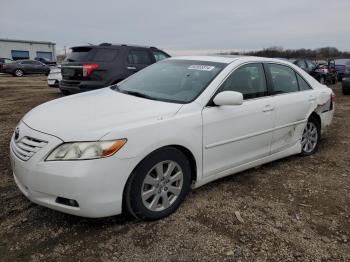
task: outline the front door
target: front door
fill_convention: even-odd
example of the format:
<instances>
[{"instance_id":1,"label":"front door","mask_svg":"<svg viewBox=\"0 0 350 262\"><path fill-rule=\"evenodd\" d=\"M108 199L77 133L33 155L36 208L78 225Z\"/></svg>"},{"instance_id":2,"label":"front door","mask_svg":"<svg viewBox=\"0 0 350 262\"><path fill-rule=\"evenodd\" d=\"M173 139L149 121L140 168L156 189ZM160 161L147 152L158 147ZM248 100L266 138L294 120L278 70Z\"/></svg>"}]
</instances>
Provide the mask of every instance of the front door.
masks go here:
<instances>
[{"instance_id":1,"label":"front door","mask_svg":"<svg viewBox=\"0 0 350 262\"><path fill-rule=\"evenodd\" d=\"M202 112L203 122L203 164L204 176L210 176L240 165L262 158L270 154L270 145L272 137L274 111L273 98L269 96L263 65L259 63L250 63L242 66L234 71L225 81L220 88L218 92L225 91L237 91L243 94L244 101L242 105L232 106L217 106L213 105L205 107Z\"/></svg>"}]
</instances>

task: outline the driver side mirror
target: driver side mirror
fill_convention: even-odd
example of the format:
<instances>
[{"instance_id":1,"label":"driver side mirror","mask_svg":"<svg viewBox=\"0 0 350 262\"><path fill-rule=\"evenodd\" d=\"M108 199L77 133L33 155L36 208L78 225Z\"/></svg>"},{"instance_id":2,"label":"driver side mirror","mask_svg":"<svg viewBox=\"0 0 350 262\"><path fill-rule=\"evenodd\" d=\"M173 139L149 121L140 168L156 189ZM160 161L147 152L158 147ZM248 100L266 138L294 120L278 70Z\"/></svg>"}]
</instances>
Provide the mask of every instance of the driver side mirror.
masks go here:
<instances>
[{"instance_id":1,"label":"driver side mirror","mask_svg":"<svg viewBox=\"0 0 350 262\"><path fill-rule=\"evenodd\" d=\"M231 105L241 105L243 102L243 94L239 92L233 91L225 91L218 93L213 100L214 104L218 106Z\"/></svg>"}]
</instances>

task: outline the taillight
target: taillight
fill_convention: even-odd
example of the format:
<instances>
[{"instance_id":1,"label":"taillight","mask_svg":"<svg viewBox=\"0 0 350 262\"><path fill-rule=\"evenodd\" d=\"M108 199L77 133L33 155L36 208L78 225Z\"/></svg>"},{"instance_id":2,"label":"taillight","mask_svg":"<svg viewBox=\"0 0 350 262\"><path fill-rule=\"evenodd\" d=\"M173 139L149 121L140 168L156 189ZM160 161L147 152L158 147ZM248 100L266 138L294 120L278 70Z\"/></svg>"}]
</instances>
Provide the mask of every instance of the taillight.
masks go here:
<instances>
[{"instance_id":1,"label":"taillight","mask_svg":"<svg viewBox=\"0 0 350 262\"><path fill-rule=\"evenodd\" d=\"M98 68L100 66L97 64L83 64L83 77L86 77L90 75L92 71Z\"/></svg>"},{"instance_id":2,"label":"taillight","mask_svg":"<svg viewBox=\"0 0 350 262\"><path fill-rule=\"evenodd\" d=\"M331 96L331 102L335 102L336 98L336 97L334 93L332 93Z\"/></svg>"}]
</instances>

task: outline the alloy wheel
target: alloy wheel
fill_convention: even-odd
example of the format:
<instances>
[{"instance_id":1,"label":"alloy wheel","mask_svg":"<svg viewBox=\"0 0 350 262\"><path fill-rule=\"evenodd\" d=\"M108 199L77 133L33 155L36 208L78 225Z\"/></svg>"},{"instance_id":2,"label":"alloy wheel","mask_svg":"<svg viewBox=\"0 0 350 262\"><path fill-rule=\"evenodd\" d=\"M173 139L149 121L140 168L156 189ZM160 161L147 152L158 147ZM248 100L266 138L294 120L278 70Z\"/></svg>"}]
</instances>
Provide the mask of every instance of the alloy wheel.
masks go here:
<instances>
[{"instance_id":1,"label":"alloy wheel","mask_svg":"<svg viewBox=\"0 0 350 262\"><path fill-rule=\"evenodd\" d=\"M141 188L141 196L143 204L146 208L152 211L162 211L168 208L175 203L176 200L179 196L182 190L183 183L184 177L183 172L179 164L172 160L168 160L157 163L146 175Z\"/></svg>"},{"instance_id":2,"label":"alloy wheel","mask_svg":"<svg viewBox=\"0 0 350 262\"><path fill-rule=\"evenodd\" d=\"M312 122L308 122L304 130L301 142L303 149L304 152L306 153L310 153L316 148L318 141L318 133L317 126Z\"/></svg>"},{"instance_id":3,"label":"alloy wheel","mask_svg":"<svg viewBox=\"0 0 350 262\"><path fill-rule=\"evenodd\" d=\"M19 77L23 76L23 71L18 69L15 71L15 75Z\"/></svg>"}]
</instances>

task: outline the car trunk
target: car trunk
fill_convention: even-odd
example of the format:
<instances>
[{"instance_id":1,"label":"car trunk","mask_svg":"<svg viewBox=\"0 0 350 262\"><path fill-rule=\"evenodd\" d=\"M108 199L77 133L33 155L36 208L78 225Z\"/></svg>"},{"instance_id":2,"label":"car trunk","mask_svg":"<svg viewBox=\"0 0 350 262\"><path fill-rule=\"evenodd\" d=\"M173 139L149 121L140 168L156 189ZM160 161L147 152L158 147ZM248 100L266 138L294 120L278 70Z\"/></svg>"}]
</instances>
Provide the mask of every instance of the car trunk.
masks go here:
<instances>
[{"instance_id":1,"label":"car trunk","mask_svg":"<svg viewBox=\"0 0 350 262\"><path fill-rule=\"evenodd\" d=\"M62 73L63 80L72 80L76 81L87 80L99 81L104 80L106 71L108 68L108 64L113 62L113 61L119 53L119 49L106 49L101 47L95 48L97 47L82 46L84 47L73 47L71 53L62 65L61 69Z\"/></svg>"},{"instance_id":2,"label":"car trunk","mask_svg":"<svg viewBox=\"0 0 350 262\"><path fill-rule=\"evenodd\" d=\"M72 48L72 51L66 59L64 63L61 68L62 78L66 80L82 80L84 79L83 72L83 64L88 62L93 56L93 49L89 47L74 47L76 48Z\"/></svg>"}]
</instances>

